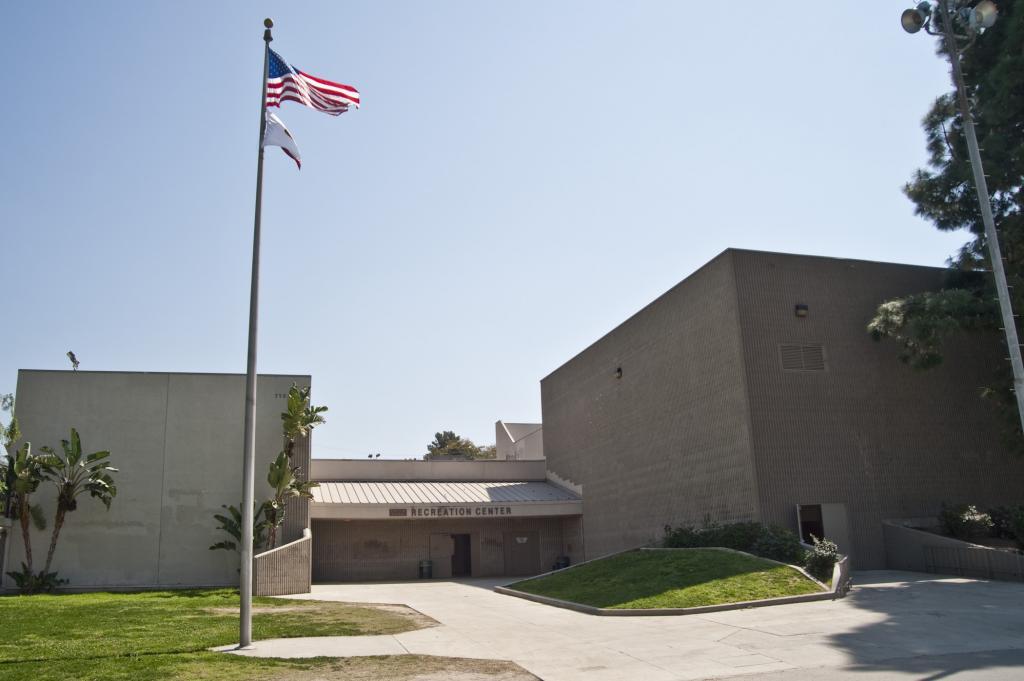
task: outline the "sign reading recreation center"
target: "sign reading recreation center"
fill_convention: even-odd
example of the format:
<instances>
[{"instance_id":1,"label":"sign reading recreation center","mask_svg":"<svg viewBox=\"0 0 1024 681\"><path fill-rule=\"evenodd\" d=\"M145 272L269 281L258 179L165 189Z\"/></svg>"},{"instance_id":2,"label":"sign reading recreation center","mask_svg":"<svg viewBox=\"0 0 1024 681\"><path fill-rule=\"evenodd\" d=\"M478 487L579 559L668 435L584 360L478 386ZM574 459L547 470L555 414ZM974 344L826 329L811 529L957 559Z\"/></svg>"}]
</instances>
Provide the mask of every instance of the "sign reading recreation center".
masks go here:
<instances>
[{"instance_id":1,"label":"sign reading recreation center","mask_svg":"<svg viewBox=\"0 0 1024 681\"><path fill-rule=\"evenodd\" d=\"M460 506L434 506L430 507L389 508L389 517L438 518L508 516L513 514L513 509L509 506L468 507Z\"/></svg>"}]
</instances>

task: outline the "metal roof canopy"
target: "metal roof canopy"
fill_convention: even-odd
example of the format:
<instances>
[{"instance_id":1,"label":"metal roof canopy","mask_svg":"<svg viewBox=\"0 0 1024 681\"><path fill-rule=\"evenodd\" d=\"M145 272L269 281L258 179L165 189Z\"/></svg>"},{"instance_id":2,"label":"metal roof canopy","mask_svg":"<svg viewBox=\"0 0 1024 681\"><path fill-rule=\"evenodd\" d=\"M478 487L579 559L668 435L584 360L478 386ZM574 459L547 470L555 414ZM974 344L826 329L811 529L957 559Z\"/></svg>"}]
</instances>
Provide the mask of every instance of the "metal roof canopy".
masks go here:
<instances>
[{"instance_id":1,"label":"metal roof canopy","mask_svg":"<svg viewBox=\"0 0 1024 681\"><path fill-rule=\"evenodd\" d=\"M327 481L312 489L311 517L317 519L426 519L430 520L455 519L490 519L505 517L569 516L582 514L582 500L579 495L548 482L530 481L452 481L391 481L359 482Z\"/></svg>"}]
</instances>

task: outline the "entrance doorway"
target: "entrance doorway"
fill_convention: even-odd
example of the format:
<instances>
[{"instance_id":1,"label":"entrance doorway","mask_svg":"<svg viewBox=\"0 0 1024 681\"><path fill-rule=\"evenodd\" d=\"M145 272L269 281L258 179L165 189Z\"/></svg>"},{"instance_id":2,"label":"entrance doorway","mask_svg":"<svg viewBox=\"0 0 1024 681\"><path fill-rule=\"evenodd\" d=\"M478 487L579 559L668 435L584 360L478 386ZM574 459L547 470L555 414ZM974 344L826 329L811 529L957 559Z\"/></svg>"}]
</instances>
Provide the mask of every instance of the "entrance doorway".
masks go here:
<instances>
[{"instance_id":1,"label":"entrance doorway","mask_svg":"<svg viewBox=\"0 0 1024 681\"><path fill-rule=\"evenodd\" d=\"M451 556L451 577L464 577L471 576L471 543L469 534L453 534L451 536L453 543L453 550Z\"/></svg>"},{"instance_id":2,"label":"entrance doorway","mask_svg":"<svg viewBox=\"0 0 1024 681\"><path fill-rule=\"evenodd\" d=\"M798 512L801 540L808 545L813 543L812 536L823 540L825 536L821 505L798 505Z\"/></svg>"},{"instance_id":3,"label":"entrance doorway","mask_svg":"<svg viewBox=\"0 0 1024 681\"><path fill-rule=\"evenodd\" d=\"M539 533L535 531L526 531L524 532L504 532L505 571L507 575L533 575L541 573Z\"/></svg>"},{"instance_id":4,"label":"entrance doorway","mask_svg":"<svg viewBox=\"0 0 1024 681\"><path fill-rule=\"evenodd\" d=\"M850 550L848 524L845 504L839 503L824 503L820 504L797 505L797 515L801 541L809 544L813 543L812 535L820 539L827 539L837 544L840 551L845 554Z\"/></svg>"}]
</instances>

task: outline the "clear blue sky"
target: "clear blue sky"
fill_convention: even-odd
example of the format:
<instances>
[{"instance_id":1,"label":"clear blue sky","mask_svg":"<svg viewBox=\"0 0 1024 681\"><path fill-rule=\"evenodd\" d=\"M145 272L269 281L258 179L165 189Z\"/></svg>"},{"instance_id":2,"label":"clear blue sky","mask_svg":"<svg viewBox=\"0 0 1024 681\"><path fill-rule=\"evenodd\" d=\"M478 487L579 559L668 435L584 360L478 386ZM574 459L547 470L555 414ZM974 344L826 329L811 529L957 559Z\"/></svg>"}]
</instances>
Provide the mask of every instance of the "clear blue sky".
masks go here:
<instances>
[{"instance_id":1,"label":"clear blue sky","mask_svg":"<svg viewBox=\"0 0 1024 681\"><path fill-rule=\"evenodd\" d=\"M932 38L900 31L901 2L820 2L801 11L779 3L587 2L201 2L25 2L5 5L0 53L7 67L2 178L5 328L0 343L0 392L14 391L18 368L68 368L68 348L91 370L244 372L263 17L276 19L274 49L305 71L358 86L365 106L336 119L291 103L279 110L304 153L301 173L278 149L267 150L259 371L313 374L314 401L330 405L329 423L313 437L316 456L419 456L436 430L452 429L482 444L493 442L493 422L540 420L539 379L728 246L941 266L966 236L940 233L915 215L899 188L925 159L920 120L935 96L949 89L947 66L933 54Z\"/></svg>"}]
</instances>

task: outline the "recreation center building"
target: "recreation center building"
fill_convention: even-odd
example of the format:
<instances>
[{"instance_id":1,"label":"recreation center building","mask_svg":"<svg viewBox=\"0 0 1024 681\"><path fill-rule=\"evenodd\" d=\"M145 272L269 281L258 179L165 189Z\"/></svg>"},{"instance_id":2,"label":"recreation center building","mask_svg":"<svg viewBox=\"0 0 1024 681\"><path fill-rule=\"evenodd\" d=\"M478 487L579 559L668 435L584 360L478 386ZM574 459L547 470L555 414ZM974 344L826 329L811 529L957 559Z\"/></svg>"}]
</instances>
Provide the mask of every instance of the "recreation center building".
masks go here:
<instances>
[{"instance_id":1,"label":"recreation center building","mask_svg":"<svg viewBox=\"0 0 1024 681\"><path fill-rule=\"evenodd\" d=\"M949 340L941 367L917 372L900 363L895 342L875 342L865 330L879 303L892 298L942 288L944 269L728 249L540 381L543 424L496 423L496 461L348 460L310 458L310 441L301 442L294 463L318 485L311 501L290 502L280 546L256 556L256 593L297 593L314 581L435 578L532 574L659 540L666 525L760 520L835 540L857 568L882 568L889 562L882 522L935 518L943 501L984 506L1019 503L1024 461L1007 452L999 436L1005 425L978 394L1005 360L999 336L978 333ZM242 375L21 370L17 384L17 409L25 441L54 447L75 426L87 451L109 449L119 492L110 509L84 500L63 529L53 567L76 588L136 588L237 584L237 554L207 548L223 538L212 515L239 501L244 384ZM257 422L257 498L267 465L281 449L279 416L290 385L310 386L309 375L261 375ZM22 561L21 535L9 532L2 558L6 572ZM32 498L45 509L53 508L52 491L45 486ZM37 555L45 550L48 532L33 533Z\"/></svg>"}]
</instances>

